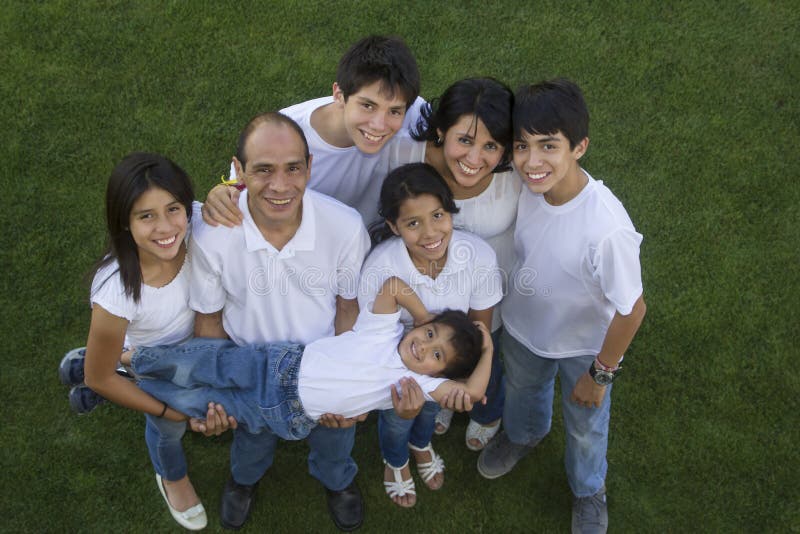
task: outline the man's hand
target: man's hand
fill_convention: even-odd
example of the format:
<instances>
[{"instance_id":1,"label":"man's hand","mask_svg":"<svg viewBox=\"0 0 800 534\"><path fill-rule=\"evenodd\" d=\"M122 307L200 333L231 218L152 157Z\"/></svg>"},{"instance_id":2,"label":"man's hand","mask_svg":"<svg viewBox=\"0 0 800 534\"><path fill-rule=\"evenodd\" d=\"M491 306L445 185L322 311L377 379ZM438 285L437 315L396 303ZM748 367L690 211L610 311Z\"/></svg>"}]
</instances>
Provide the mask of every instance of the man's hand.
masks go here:
<instances>
[{"instance_id":1,"label":"man's hand","mask_svg":"<svg viewBox=\"0 0 800 534\"><path fill-rule=\"evenodd\" d=\"M215 227L221 224L230 228L240 225L243 220L243 216L238 207L238 203L240 191L235 188L221 184L218 184L210 190L201 210L204 222Z\"/></svg>"},{"instance_id":2,"label":"man's hand","mask_svg":"<svg viewBox=\"0 0 800 534\"><path fill-rule=\"evenodd\" d=\"M581 406L599 408L603 401L606 390L606 386L598 385L590 375L586 371L578 380L571 394L571 401Z\"/></svg>"},{"instance_id":3,"label":"man's hand","mask_svg":"<svg viewBox=\"0 0 800 534\"><path fill-rule=\"evenodd\" d=\"M405 377L400 379L400 392L398 393L396 386L392 384L391 389L392 403L395 411L398 416L404 419L413 419L420 413L425 402L424 394L416 380L412 378Z\"/></svg>"},{"instance_id":4,"label":"man's hand","mask_svg":"<svg viewBox=\"0 0 800 534\"><path fill-rule=\"evenodd\" d=\"M194 418L189 418L189 425L192 431L200 433L208 437L221 434L230 429L237 429L238 423L234 417L227 415L222 405L209 403L207 415L205 420Z\"/></svg>"}]
</instances>

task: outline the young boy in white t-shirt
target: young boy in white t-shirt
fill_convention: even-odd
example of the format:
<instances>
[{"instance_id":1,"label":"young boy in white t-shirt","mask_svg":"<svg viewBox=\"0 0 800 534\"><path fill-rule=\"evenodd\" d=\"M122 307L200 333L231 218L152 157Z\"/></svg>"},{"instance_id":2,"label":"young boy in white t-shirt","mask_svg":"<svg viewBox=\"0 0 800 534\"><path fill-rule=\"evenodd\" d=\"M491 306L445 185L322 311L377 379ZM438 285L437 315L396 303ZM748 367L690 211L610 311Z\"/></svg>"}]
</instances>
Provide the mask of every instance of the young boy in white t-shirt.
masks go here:
<instances>
[{"instance_id":1,"label":"young boy in white t-shirt","mask_svg":"<svg viewBox=\"0 0 800 534\"><path fill-rule=\"evenodd\" d=\"M621 203L601 181L594 180L578 163L588 147L589 115L582 93L575 83L561 79L524 87L516 94L513 115L515 137L513 161L525 187L520 196L515 234L515 246L518 258L509 283L509 294L503 302L502 315L505 331L501 339L505 365L506 395L503 418L504 430L487 445L478 460L478 471L489 480L504 475L550 431L555 377L560 376L566 441L565 464L573 496L572 532L605 532L608 524L605 483L611 385L623 356L641 324L645 313L638 249L642 240Z\"/></svg>"},{"instance_id":2,"label":"young boy in white t-shirt","mask_svg":"<svg viewBox=\"0 0 800 534\"><path fill-rule=\"evenodd\" d=\"M140 379L139 387L186 416L204 416L209 402L218 403L252 434L268 429L284 439L304 439L324 413L340 413L347 417L392 406L392 397L398 395L394 386L404 377L414 377L428 400L439 400L458 387L474 398L482 398L491 372L492 341L486 327L479 323L472 323L463 312L447 310L431 319L415 292L395 277L388 279L375 299L372 311L363 310L352 331L314 341L306 346L288 342L238 346L228 340L198 338L184 345L138 349L124 357ZM421 324L404 335L398 305L408 309Z\"/></svg>"},{"instance_id":3,"label":"young boy in white t-shirt","mask_svg":"<svg viewBox=\"0 0 800 534\"><path fill-rule=\"evenodd\" d=\"M304 131L314 163L308 185L312 189L330 196L359 211L366 226L379 219L377 212L378 196L382 181L388 172L388 160L378 154L395 135L410 135L409 128L416 127L424 100L418 97L420 89L420 77L416 59L401 38L372 35L359 40L350 47L340 60L331 96L314 99L284 108L280 112L295 120ZM241 215L235 203L235 190L219 185L210 191L203 209L204 220L215 227L219 223L230 226L241 223ZM235 178L235 169L231 166L231 178Z\"/></svg>"}]
</instances>

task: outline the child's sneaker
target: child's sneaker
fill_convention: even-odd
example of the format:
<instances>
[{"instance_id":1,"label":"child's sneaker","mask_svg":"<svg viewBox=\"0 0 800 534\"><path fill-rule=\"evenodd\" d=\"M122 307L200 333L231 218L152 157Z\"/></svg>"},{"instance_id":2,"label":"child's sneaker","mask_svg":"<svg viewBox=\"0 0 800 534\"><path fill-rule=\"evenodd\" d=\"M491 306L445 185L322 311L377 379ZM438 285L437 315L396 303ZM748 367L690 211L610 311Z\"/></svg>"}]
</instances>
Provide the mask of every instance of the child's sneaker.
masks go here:
<instances>
[{"instance_id":1,"label":"child's sneaker","mask_svg":"<svg viewBox=\"0 0 800 534\"><path fill-rule=\"evenodd\" d=\"M85 385L77 385L72 388L69 393L69 401L71 409L78 414L85 414L90 412L98 405L106 402L106 399L101 396Z\"/></svg>"},{"instance_id":2,"label":"child's sneaker","mask_svg":"<svg viewBox=\"0 0 800 534\"><path fill-rule=\"evenodd\" d=\"M81 347L69 351L61 360L58 371L59 375L59 379L62 384L72 386L84 383L84 369L85 353L86 347Z\"/></svg>"},{"instance_id":3,"label":"child's sneaker","mask_svg":"<svg viewBox=\"0 0 800 534\"><path fill-rule=\"evenodd\" d=\"M512 470L516 463L532 450L539 443L537 442L527 445L522 445L511 442L505 431L502 431L490 441L483 450L480 455L477 464L477 468L480 474L485 478L490 479L494 479L504 475Z\"/></svg>"},{"instance_id":4,"label":"child's sneaker","mask_svg":"<svg viewBox=\"0 0 800 534\"><path fill-rule=\"evenodd\" d=\"M59 366L59 379L62 384L73 386L83 384L85 379L84 369L85 367L85 353L86 347L80 347L70 351L63 357ZM126 368L120 364L116 370L116 373L124 378L134 380L133 374ZM123 347L123 352L130 350L126 347Z\"/></svg>"},{"instance_id":5,"label":"child's sneaker","mask_svg":"<svg viewBox=\"0 0 800 534\"><path fill-rule=\"evenodd\" d=\"M605 534L608 526L608 516L605 487L603 486L595 495L573 499L572 514L572 534Z\"/></svg>"}]
</instances>

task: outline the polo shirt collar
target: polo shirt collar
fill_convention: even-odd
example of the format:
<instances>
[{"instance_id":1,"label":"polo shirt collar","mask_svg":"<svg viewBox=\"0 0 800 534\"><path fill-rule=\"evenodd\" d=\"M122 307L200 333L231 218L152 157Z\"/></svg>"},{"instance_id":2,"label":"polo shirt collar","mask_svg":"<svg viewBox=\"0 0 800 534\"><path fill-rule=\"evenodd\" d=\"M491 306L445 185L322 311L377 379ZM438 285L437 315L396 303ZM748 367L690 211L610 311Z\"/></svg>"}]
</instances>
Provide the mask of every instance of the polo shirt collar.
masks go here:
<instances>
[{"instance_id":1,"label":"polo shirt collar","mask_svg":"<svg viewBox=\"0 0 800 534\"><path fill-rule=\"evenodd\" d=\"M250 212L247 202L247 189L240 195L238 206L243 214L243 225L246 247L249 252L265 250L293 255L294 251L310 251L314 249L315 239L315 216L312 197L310 190L306 188L302 201L302 214L301 223L295 234L283 248L279 251L265 239L256 225Z\"/></svg>"}]
</instances>

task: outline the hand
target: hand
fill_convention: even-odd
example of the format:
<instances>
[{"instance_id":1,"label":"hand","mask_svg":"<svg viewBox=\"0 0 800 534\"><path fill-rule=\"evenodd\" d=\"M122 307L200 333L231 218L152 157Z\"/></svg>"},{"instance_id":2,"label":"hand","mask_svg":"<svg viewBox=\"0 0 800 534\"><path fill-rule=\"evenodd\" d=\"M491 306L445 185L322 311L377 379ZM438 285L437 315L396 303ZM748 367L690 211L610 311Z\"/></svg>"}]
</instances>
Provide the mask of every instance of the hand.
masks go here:
<instances>
[{"instance_id":1,"label":"hand","mask_svg":"<svg viewBox=\"0 0 800 534\"><path fill-rule=\"evenodd\" d=\"M355 417L346 418L338 414L327 413L322 415L318 421L320 425L330 428L338 428L340 429L349 428L360 422L366 420L368 413L361 414Z\"/></svg>"},{"instance_id":2,"label":"hand","mask_svg":"<svg viewBox=\"0 0 800 534\"><path fill-rule=\"evenodd\" d=\"M400 390L399 394L394 383L391 388L392 403L395 411L398 416L404 419L414 419L421 411L425 401L424 394L421 388L414 378L400 378Z\"/></svg>"},{"instance_id":3,"label":"hand","mask_svg":"<svg viewBox=\"0 0 800 534\"><path fill-rule=\"evenodd\" d=\"M606 390L606 386L598 385L590 375L586 372L578 380L571 394L570 400L581 406L599 408L603 401Z\"/></svg>"},{"instance_id":4,"label":"hand","mask_svg":"<svg viewBox=\"0 0 800 534\"><path fill-rule=\"evenodd\" d=\"M473 407L473 404L470 396L463 388L457 387L451 390L441 398L439 403L441 407L456 412L462 412L471 411ZM485 396L482 401L485 405L486 400Z\"/></svg>"},{"instance_id":5,"label":"hand","mask_svg":"<svg viewBox=\"0 0 800 534\"><path fill-rule=\"evenodd\" d=\"M203 220L208 224L215 227L221 224L230 228L242 224L243 216L238 207L238 203L240 191L235 188L221 184L218 184L210 190L201 210L203 216Z\"/></svg>"},{"instance_id":6,"label":"hand","mask_svg":"<svg viewBox=\"0 0 800 534\"><path fill-rule=\"evenodd\" d=\"M189 418L189 425L192 431L201 433L207 437L221 434L230 429L237 429L238 423L234 417L227 415L222 405L209 403L207 415L205 420L194 418Z\"/></svg>"}]
</instances>

